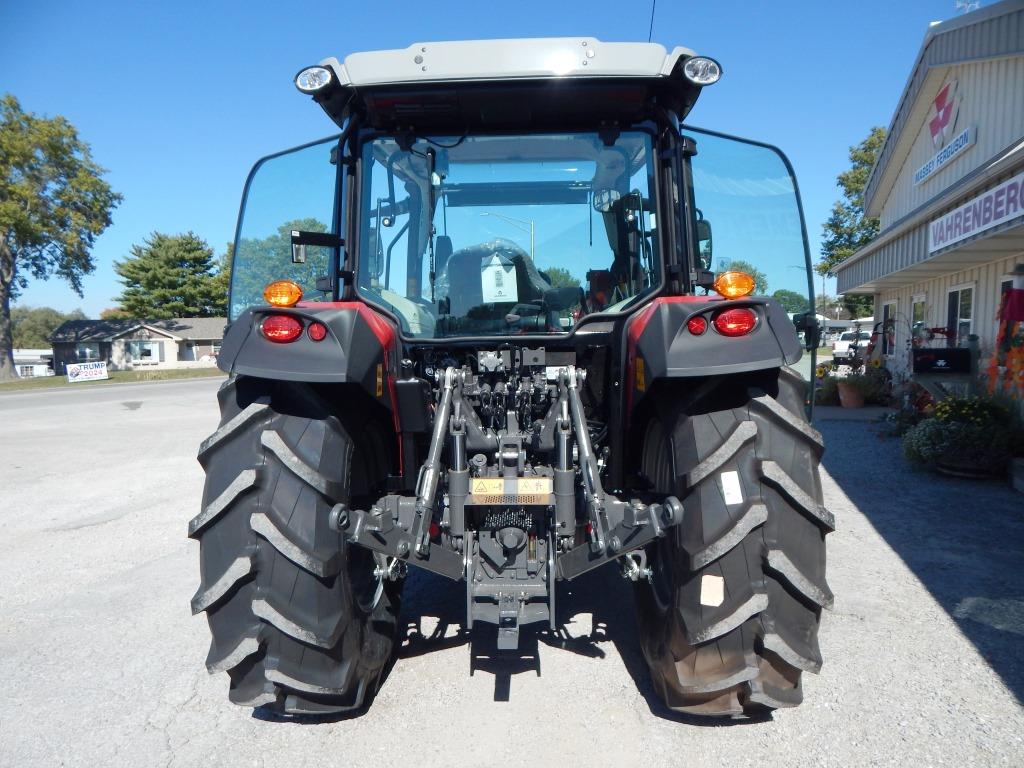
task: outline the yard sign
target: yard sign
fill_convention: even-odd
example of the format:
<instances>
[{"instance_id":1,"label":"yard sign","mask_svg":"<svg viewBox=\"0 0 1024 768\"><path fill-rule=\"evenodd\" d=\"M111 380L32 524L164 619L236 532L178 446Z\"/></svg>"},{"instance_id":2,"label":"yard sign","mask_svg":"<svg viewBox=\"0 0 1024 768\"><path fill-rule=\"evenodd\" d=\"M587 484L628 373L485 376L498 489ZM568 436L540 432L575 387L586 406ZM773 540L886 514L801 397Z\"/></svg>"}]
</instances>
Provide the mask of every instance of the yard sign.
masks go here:
<instances>
[{"instance_id":1,"label":"yard sign","mask_svg":"<svg viewBox=\"0 0 1024 768\"><path fill-rule=\"evenodd\" d=\"M67 379L69 383L93 380L105 380L109 378L105 361L69 364L66 368Z\"/></svg>"}]
</instances>

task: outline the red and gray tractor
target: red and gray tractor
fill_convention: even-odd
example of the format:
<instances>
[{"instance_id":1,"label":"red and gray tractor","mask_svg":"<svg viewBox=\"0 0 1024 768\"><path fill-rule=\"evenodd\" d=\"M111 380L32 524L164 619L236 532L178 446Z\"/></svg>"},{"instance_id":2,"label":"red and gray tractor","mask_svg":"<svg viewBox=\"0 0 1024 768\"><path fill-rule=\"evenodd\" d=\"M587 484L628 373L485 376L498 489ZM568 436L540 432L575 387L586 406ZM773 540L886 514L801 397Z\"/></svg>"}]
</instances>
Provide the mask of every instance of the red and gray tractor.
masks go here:
<instances>
[{"instance_id":1,"label":"red and gray tractor","mask_svg":"<svg viewBox=\"0 0 1024 768\"><path fill-rule=\"evenodd\" d=\"M776 148L683 124L700 94L722 76L719 62L684 48L566 38L434 43L323 60L294 79L338 127L334 136L260 159L247 180L233 250L229 326L217 362L229 376L219 393L221 424L198 451L207 477L202 505L188 531L200 544L201 582L191 607L207 615L212 641L206 666L228 674L231 701L283 713L335 713L367 707L398 647L400 597L411 566L438 574L465 592L463 629L493 633L498 651L518 648L522 632L558 632L573 608L555 598L566 582L609 564L634 584L640 644L655 688L670 709L700 715L749 716L802 701L801 673L819 671L818 625L832 598L825 576L825 537L834 527L818 480L823 441L807 421L808 382L817 337L804 218L790 163Z\"/></svg>"}]
</instances>

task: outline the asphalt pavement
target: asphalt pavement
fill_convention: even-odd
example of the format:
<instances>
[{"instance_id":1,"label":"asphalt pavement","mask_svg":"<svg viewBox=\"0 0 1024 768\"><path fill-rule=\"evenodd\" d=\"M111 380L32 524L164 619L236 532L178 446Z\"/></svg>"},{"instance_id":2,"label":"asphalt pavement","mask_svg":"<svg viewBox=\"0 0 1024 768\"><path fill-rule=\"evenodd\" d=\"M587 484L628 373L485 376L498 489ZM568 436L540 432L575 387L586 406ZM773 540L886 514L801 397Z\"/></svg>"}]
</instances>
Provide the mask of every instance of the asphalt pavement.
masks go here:
<instances>
[{"instance_id":1,"label":"asphalt pavement","mask_svg":"<svg viewBox=\"0 0 1024 768\"><path fill-rule=\"evenodd\" d=\"M227 676L208 676L203 665L209 640L204 616L191 617L189 601L198 583L198 546L185 537L187 521L197 512L203 480L195 449L217 423L214 379L0 394L0 679L7 683L0 719L0 766L149 766L380 765L450 766L496 764L677 766L682 765L1024 765L1024 653L1024 498L1001 483L936 478L905 466L895 440L882 438L873 423L822 419L827 449L823 481L827 505L837 516L838 530L829 539L829 576L836 607L825 615L820 639L825 662L821 676L804 675L805 704L759 722L704 724L665 711L651 689L637 643L629 586L610 568L603 569L559 589L560 632L524 632L522 653L498 656L488 635L469 637L461 630L463 596L457 585L414 571L406 587L402 651L370 711L359 717L320 722L284 721L227 703Z\"/></svg>"}]
</instances>

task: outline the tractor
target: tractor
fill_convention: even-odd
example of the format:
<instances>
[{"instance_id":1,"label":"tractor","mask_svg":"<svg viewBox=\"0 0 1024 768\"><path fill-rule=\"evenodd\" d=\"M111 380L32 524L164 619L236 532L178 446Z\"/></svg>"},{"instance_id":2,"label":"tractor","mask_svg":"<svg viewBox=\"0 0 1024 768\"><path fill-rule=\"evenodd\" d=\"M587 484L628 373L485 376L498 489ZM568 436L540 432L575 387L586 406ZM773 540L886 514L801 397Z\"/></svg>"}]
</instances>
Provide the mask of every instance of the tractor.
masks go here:
<instances>
[{"instance_id":1,"label":"tractor","mask_svg":"<svg viewBox=\"0 0 1024 768\"><path fill-rule=\"evenodd\" d=\"M722 65L683 47L560 38L427 43L327 59L298 73L294 82L337 126L332 136L260 159L246 181L232 255L228 328L217 360L228 379L219 392L221 424L198 450L206 478L201 508L187 531L200 545L201 582L191 609L206 614L212 639L206 666L228 674L230 701L284 715L359 712L370 704L397 650L401 593L411 567L428 570L465 593L464 630L491 632L498 653L519 648L521 632L557 632L570 609L555 600L563 584L604 565L620 569L635 593L639 640L656 691L672 711L741 719L801 703L801 673L819 671L818 622L832 598L825 576L825 537L834 527L818 478L823 439L808 422L808 382L818 337L805 224L791 164L775 147L684 124L700 93L721 79ZM806 297L806 311L789 314L768 290Z\"/></svg>"}]
</instances>

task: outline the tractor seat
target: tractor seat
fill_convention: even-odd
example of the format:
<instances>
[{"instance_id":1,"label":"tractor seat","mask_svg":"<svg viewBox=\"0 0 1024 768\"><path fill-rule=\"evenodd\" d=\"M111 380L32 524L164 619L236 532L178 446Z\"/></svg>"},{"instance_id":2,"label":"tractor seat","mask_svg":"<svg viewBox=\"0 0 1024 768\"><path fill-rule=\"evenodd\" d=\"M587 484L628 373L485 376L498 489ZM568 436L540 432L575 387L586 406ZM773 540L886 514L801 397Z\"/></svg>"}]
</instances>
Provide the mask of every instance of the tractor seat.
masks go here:
<instances>
[{"instance_id":1,"label":"tractor seat","mask_svg":"<svg viewBox=\"0 0 1024 768\"><path fill-rule=\"evenodd\" d=\"M449 315L464 318L472 309L492 304L483 300L481 269L483 262L496 254L513 263L516 273L517 301L500 302L495 305L503 315L509 305L520 303L540 303L545 292L552 287L540 274L529 255L513 242L500 238L489 242L472 246L453 252L439 275L440 298L448 297L449 303Z\"/></svg>"}]
</instances>

